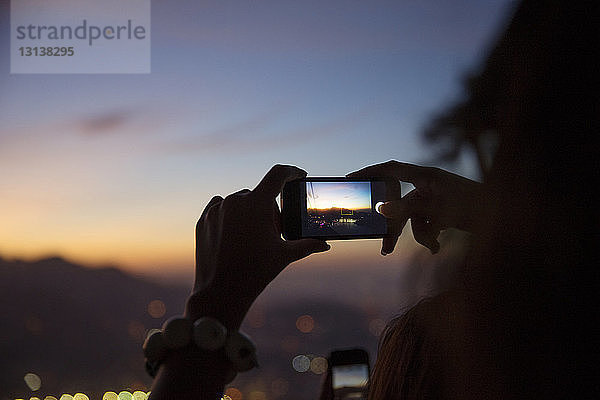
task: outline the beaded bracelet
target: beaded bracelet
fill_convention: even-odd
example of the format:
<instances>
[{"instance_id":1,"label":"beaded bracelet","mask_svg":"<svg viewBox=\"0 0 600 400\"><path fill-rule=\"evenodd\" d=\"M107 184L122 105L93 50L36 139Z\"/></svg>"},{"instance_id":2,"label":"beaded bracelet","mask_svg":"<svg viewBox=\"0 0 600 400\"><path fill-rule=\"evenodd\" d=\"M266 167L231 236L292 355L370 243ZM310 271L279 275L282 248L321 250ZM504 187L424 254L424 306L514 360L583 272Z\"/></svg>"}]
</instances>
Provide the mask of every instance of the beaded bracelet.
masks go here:
<instances>
[{"instance_id":1,"label":"beaded bracelet","mask_svg":"<svg viewBox=\"0 0 600 400\"><path fill-rule=\"evenodd\" d=\"M150 331L143 345L146 364L146 370L151 377L155 377L161 364L167 356L169 351L186 347L192 342L200 349L211 352L224 348L226 356L231 362L234 369L228 377L228 383L234 379L237 373L247 371L257 366L256 351L256 346L247 335L238 331L228 332L227 328L214 318L204 317L193 322L185 317L174 317L164 322L162 330L156 329Z\"/></svg>"}]
</instances>

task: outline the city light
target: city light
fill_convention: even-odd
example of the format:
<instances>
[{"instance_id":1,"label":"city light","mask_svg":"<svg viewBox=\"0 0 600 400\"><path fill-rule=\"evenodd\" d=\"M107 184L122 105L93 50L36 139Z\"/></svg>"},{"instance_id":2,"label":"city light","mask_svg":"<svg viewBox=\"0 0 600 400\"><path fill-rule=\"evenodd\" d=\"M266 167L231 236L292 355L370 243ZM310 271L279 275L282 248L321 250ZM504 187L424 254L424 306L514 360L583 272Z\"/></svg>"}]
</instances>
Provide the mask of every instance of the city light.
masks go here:
<instances>
[{"instance_id":1,"label":"city light","mask_svg":"<svg viewBox=\"0 0 600 400\"><path fill-rule=\"evenodd\" d=\"M285 336L281 341L281 349L286 352L289 353L293 353L297 351L300 343L298 338L294 336Z\"/></svg>"},{"instance_id":2,"label":"city light","mask_svg":"<svg viewBox=\"0 0 600 400\"><path fill-rule=\"evenodd\" d=\"M163 301L156 299L150 302L147 307L148 314L153 318L157 318L155 319L161 318L165 315L166 311L166 306Z\"/></svg>"},{"instance_id":3,"label":"city light","mask_svg":"<svg viewBox=\"0 0 600 400\"><path fill-rule=\"evenodd\" d=\"M310 362L311 360L305 355L297 355L297 356L293 358L292 363L294 370L300 373L302 373L308 371L310 367Z\"/></svg>"},{"instance_id":4,"label":"city light","mask_svg":"<svg viewBox=\"0 0 600 400\"><path fill-rule=\"evenodd\" d=\"M36 391L40 389L41 385L41 378L37 375L33 373L27 373L23 378L28 387L33 391Z\"/></svg>"},{"instance_id":5,"label":"city light","mask_svg":"<svg viewBox=\"0 0 600 400\"><path fill-rule=\"evenodd\" d=\"M262 391L257 390L249 393L249 400L266 400L266 394Z\"/></svg>"},{"instance_id":6,"label":"city light","mask_svg":"<svg viewBox=\"0 0 600 400\"><path fill-rule=\"evenodd\" d=\"M318 375L325 373L327 371L328 363L327 359L323 357L316 357L311 360L310 367L311 372Z\"/></svg>"},{"instance_id":7,"label":"city light","mask_svg":"<svg viewBox=\"0 0 600 400\"><path fill-rule=\"evenodd\" d=\"M315 325L314 320L310 315L301 315L296 321L296 325L297 329L304 333L309 333L313 331Z\"/></svg>"},{"instance_id":8,"label":"city light","mask_svg":"<svg viewBox=\"0 0 600 400\"><path fill-rule=\"evenodd\" d=\"M232 387L229 387L225 392L225 396L232 400L242 400L243 398L242 392L236 388Z\"/></svg>"},{"instance_id":9,"label":"city light","mask_svg":"<svg viewBox=\"0 0 600 400\"><path fill-rule=\"evenodd\" d=\"M271 384L271 391L277 396L283 396L287 394L289 389L289 383L286 379L278 378L280 379L275 379Z\"/></svg>"},{"instance_id":10,"label":"city light","mask_svg":"<svg viewBox=\"0 0 600 400\"><path fill-rule=\"evenodd\" d=\"M147 400L150 395L150 392L136 391L132 393L128 391L122 391L118 394L113 391L106 391L102 397L102 400ZM81 392L77 392L77 393L73 395L65 393L58 398L51 395L47 395L43 397L38 397L34 396L29 398L29 400L90 400L89 396ZM16 398L13 400L28 400L25 398ZM241 400L241 396L239 399L231 399L234 400Z\"/></svg>"},{"instance_id":11,"label":"city light","mask_svg":"<svg viewBox=\"0 0 600 400\"><path fill-rule=\"evenodd\" d=\"M379 318L375 318L369 322L369 330L372 335L376 337L379 337L381 333L382 333L386 326L386 322L383 320Z\"/></svg>"}]
</instances>

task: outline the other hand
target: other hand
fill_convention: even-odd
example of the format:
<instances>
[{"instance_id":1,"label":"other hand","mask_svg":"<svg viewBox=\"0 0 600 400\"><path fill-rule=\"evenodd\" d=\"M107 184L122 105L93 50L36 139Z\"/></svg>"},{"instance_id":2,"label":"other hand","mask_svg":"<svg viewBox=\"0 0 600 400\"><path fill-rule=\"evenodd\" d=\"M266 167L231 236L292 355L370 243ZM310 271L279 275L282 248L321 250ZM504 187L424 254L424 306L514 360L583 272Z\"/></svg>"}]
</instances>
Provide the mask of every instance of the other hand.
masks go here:
<instances>
[{"instance_id":1,"label":"other hand","mask_svg":"<svg viewBox=\"0 0 600 400\"><path fill-rule=\"evenodd\" d=\"M243 190L225 197L215 196L205 208L196 226L196 273L194 293L188 301L186 312L193 318L210 315L219 319L230 327L238 328L251 304L271 281L289 264L316 252L326 251L330 248L323 240L307 239L288 241L282 239L280 225L280 212L275 200L286 182L305 177L306 172L294 166L275 165L264 177L254 190Z\"/></svg>"},{"instance_id":2,"label":"other hand","mask_svg":"<svg viewBox=\"0 0 600 400\"><path fill-rule=\"evenodd\" d=\"M389 177L414 184L416 188L400 199L386 202L381 206L379 211L390 220L395 233L392 237L384 238L381 251L383 255L391 253L405 224L410 218L414 237L416 241L426 247L433 253L438 252L440 246L437 238L441 230L448 228L455 228L470 231L476 216L475 210L479 196L481 184L438 168L421 166L395 161L389 161L384 163L366 167L360 170L346 175L350 177Z\"/></svg>"}]
</instances>

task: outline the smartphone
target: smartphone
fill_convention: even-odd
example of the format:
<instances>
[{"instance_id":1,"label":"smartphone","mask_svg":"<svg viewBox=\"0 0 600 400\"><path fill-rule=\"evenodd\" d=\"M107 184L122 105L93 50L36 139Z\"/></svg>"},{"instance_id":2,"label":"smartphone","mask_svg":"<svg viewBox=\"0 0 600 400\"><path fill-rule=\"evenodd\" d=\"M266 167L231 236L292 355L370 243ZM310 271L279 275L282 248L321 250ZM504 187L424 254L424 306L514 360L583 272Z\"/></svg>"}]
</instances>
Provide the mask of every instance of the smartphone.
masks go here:
<instances>
[{"instance_id":1,"label":"smartphone","mask_svg":"<svg viewBox=\"0 0 600 400\"><path fill-rule=\"evenodd\" d=\"M282 215L282 233L285 239L292 240L303 238L317 238L325 240L371 238L382 238L390 235L386 218L378 212L378 207L386 201L399 197L399 183L393 180L384 178L374 178L368 179L333 177L320 177L316 178L306 178L289 182L283 188L281 197Z\"/></svg>"},{"instance_id":2,"label":"smartphone","mask_svg":"<svg viewBox=\"0 0 600 400\"><path fill-rule=\"evenodd\" d=\"M365 350L358 348L353 349L332 351L329 358L333 396L334 400L340 400L351 399L356 400L367 399L368 393L368 381L370 370L369 365L368 354Z\"/></svg>"}]
</instances>

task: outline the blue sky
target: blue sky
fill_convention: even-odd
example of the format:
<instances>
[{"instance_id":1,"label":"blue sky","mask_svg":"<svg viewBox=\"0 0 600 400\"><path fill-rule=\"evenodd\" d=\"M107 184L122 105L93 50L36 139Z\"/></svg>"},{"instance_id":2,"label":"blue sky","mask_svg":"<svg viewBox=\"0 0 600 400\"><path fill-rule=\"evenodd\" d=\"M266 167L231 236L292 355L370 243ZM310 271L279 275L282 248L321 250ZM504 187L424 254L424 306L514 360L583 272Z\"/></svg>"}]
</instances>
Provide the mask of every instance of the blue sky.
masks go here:
<instances>
[{"instance_id":1,"label":"blue sky","mask_svg":"<svg viewBox=\"0 0 600 400\"><path fill-rule=\"evenodd\" d=\"M369 164L394 159L417 163L432 158L419 133L426 120L450 101L459 97L461 76L478 66L503 22L512 2L506 0L437 2L431 1L261 1L186 1L152 2L152 74L139 75L115 74L9 75L9 56L0 58L0 218L0 254L6 257L33 257L56 253L89 263L118 263L137 270L189 268L193 260L193 226L204 205L215 194L225 195L245 187L252 188L275 162L300 165L314 176L339 176ZM9 55L9 7L1 2L1 53ZM477 176L468 158L456 170L469 176Z\"/></svg>"}]
</instances>

